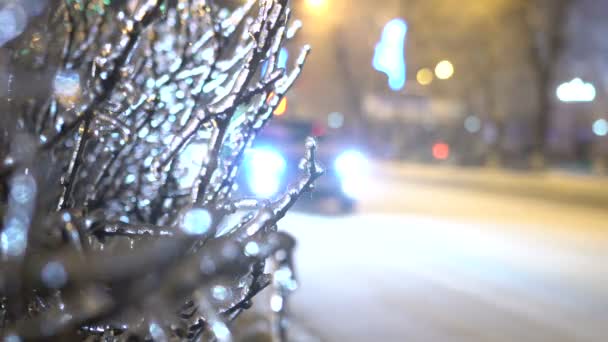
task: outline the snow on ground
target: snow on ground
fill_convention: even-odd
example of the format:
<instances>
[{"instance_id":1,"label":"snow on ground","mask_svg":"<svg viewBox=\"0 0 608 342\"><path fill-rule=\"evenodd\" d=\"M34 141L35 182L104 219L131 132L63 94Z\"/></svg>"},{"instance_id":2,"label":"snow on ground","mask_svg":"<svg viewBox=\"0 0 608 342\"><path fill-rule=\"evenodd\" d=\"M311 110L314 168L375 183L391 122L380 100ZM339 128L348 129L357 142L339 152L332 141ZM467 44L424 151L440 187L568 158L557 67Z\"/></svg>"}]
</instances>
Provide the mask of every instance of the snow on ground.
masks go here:
<instances>
[{"instance_id":1,"label":"snow on ground","mask_svg":"<svg viewBox=\"0 0 608 342\"><path fill-rule=\"evenodd\" d=\"M295 234L298 239L297 264L302 288L293 297L292 310L298 320L326 341L604 341L608 331L608 226L608 211L560 202L553 202L488 192L383 179L369 186L368 195L356 215L340 217L319 216L313 213L292 213L281 223L281 227Z\"/></svg>"}]
</instances>

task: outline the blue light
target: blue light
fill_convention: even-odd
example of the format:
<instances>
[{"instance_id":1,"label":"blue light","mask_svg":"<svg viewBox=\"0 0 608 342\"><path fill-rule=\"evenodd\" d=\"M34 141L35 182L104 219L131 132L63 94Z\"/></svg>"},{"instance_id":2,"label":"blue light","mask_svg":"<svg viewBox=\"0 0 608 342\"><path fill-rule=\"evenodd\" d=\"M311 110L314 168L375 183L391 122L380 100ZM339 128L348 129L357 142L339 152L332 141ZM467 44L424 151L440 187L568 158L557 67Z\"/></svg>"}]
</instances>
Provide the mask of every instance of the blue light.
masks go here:
<instances>
[{"instance_id":1,"label":"blue light","mask_svg":"<svg viewBox=\"0 0 608 342\"><path fill-rule=\"evenodd\" d=\"M41 278L47 287L54 289L57 289L65 285L68 279L68 275L63 265L59 262L55 261L51 261L44 266L41 273Z\"/></svg>"},{"instance_id":2,"label":"blue light","mask_svg":"<svg viewBox=\"0 0 608 342\"><path fill-rule=\"evenodd\" d=\"M405 43L406 36L408 28L407 23L402 19L393 19L387 23L383 30L381 40L377 43L373 60L373 67L377 70L384 73L388 76L388 83L390 88L395 91L401 90L405 86L406 78Z\"/></svg>"},{"instance_id":3,"label":"blue light","mask_svg":"<svg viewBox=\"0 0 608 342\"><path fill-rule=\"evenodd\" d=\"M288 50L284 47L280 49L277 61L277 68L279 68L286 69L289 56ZM261 73L261 74L265 76L267 72L268 65L268 61L265 61L262 66Z\"/></svg>"},{"instance_id":4,"label":"blue light","mask_svg":"<svg viewBox=\"0 0 608 342\"><path fill-rule=\"evenodd\" d=\"M281 68L286 69L288 58L289 55L287 49L283 47L283 48L280 49L277 64L278 68Z\"/></svg>"},{"instance_id":5,"label":"blue light","mask_svg":"<svg viewBox=\"0 0 608 342\"><path fill-rule=\"evenodd\" d=\"M249 185L252 191L258 196L266 198L274 195L280 190L281 181L287 166L285 159L278 151L270 148L259 148L248 151L247 162L247 176Z\"/></svg>"},{"instance_id":6,"label":"blue light","mask_svg":"<svg viewBox=\"0 0 608 342\"><path fill-rule=\"evenodd\" d=\"M368 174L369 164L367 159L361 152L354 150L348 150L339 155L334 164L335 170L341 181L342 187L342 191L348 196L354 198L359 197L361 190L365 188L366 175Z\"/></svg>"},{"instance_id":7,"label":"blue light","mask_svg":"<svg viewBox=\"0 0 608 342\"><path fill-rule=\"evenodd\" d=\"M200 208L193 208L184 214L183 220L181 228L186 234L191 235L201 235L206 234L209 230L212 224L213 219L210 213L206 209Z\"/></svg>"},{"instance_id":8,"label":"blue light","mask_svg":"<svg viewBox=\"0 0 608 342\"><path fill-rule=\"evenodd\" d=\"M604 119L597 119L593 124L592 128L595 135L603 137L608 135L608 121Z\"/></svg>"}]
</instances>

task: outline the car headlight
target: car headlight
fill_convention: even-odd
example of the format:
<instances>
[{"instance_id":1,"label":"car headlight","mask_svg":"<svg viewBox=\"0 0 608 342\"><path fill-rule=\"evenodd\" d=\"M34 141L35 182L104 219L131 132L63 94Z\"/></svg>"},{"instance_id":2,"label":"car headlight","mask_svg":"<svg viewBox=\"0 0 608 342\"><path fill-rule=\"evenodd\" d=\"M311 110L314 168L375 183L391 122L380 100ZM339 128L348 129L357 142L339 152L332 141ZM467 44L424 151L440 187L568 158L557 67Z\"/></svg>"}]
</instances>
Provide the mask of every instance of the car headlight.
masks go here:
<instances>
[{"instance_id":1,"label":"car headlight","mask_svg":"<svg viewBox=\"0 0 608 342\"><path fill-rule=\"evenodd\" d=\"M369 164L367 159L361 152L354 150L348 150L339 155L336 160L334 166L337 174L341 181L342 189L346 195L353 198L358 197L361 189L364 185L365 180L368 173Z\"/></svg>"},{"instance_id":2,"label":"car headlight","mask_svg":"<svg viewBox=\"0 0 608 342\"><path fill-rule=\"evenodd\" d=\"M283 156L276 150L269 148L258 148L249 151L247 157L247 176L249 185L252 191L257 195L261 197L269 197L275 195L279 190L282 178L286 169L287 163Z\"/></svg>"}]
</instances>

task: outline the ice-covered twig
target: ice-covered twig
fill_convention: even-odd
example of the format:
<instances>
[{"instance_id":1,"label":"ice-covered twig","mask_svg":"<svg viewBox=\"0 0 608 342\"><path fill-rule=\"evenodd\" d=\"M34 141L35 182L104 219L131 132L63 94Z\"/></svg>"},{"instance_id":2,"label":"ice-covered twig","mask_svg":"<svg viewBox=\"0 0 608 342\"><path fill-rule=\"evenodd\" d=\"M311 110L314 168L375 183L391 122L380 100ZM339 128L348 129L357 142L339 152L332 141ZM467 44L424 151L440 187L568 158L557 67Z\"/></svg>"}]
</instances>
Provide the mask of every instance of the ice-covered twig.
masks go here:
<instances>
[{"instance_id":1,"label":"ice-covered twig","mask_svg":"<svg viewBox=\"0 0 608 342\"><path fill-rule=\"evenodd\" d=\"M227 9L210 0L168 1L150 0L119 2L65 0L61 5L47 8L49 26L44 28L47 45L40 47L45 74L52 75L47 98L10 92L1 108L16 115L0 119L0 213L2 217L2 260L0 264L0 329L5 336L26 339L167 340L229 339L230 322L251 305L252 298L273 281L276 285L285 266L280 255L291 255L295 244L292 238L276 230L278 222L322 172L315 159L316 143L308 139L300 178L278 200L256 199L233 200L241 195L233 187L245 151L271 118L280 100L302 70L308 46L288 71L277 66L279 49L293 36L299 24L287 29L291 15L287 0L252 0L237 8ZM232 215L244 214L240 221L225 231L219 231ZM14 45L32 46L37 40L24 34ZM269 274L263 272L268 261L282 263ZM16 52L10 63L24 63Z\"/></svg>"}]
</instances>

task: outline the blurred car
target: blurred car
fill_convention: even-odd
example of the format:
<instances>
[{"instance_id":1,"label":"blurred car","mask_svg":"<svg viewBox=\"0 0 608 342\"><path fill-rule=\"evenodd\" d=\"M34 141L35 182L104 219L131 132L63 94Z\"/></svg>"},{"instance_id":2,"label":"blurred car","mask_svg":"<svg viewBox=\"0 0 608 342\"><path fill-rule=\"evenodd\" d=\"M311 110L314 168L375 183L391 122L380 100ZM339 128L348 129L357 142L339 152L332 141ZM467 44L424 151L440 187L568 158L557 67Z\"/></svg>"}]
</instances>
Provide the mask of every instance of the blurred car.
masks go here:
<instances>
[{"instance_id":1,"label":"blurred car","mask_svg":"<svg viewBox=\"0 0 608 342\"><path fill-rule=\"evenodd\" d=\"M354 210L358 193L364 186L364 180L368 167L368 162L363 153L356 149L348 146L344 139L339 137L326 135L323 128L318 127L312 122L281 118L271 123L256 140L252 148L247 151L239 178L239 187L241 194L261 198L272 198L280 194L292 183L297 180L301 171L298 169L305 150L304 145L307 136L315 136L319 143L317 158L325 170L325 174L316 182L312 195L305 195L301 200L311 203L322 203L325 210L332 206L335 212L347 213Z\"/></svg>"}]
</instances>

